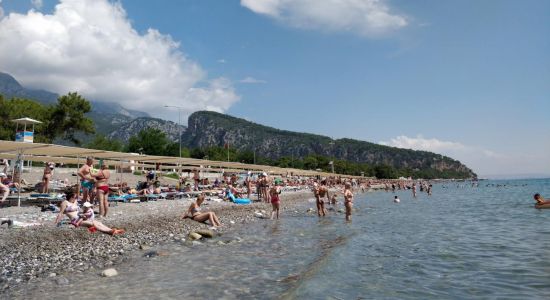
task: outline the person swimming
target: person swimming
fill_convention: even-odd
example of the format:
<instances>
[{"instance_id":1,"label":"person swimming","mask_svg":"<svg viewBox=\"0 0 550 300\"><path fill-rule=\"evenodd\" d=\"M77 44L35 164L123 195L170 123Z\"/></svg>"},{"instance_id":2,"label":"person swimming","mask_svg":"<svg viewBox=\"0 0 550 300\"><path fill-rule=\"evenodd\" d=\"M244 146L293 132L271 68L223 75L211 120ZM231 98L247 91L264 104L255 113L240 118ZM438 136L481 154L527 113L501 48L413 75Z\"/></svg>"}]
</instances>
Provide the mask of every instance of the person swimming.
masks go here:
<instances>
[{"instance_id":1,"label":"person swimming","mask_svg":"<svg viewBox=\"0 0 550 300\"><path fill-rule=\"evenodd\" d=\"M533 197L536 202L537 202L536 205L541 205L550 204L550 200L546 200L538 193L536 193Z\"/></svg>"}]
</instances>

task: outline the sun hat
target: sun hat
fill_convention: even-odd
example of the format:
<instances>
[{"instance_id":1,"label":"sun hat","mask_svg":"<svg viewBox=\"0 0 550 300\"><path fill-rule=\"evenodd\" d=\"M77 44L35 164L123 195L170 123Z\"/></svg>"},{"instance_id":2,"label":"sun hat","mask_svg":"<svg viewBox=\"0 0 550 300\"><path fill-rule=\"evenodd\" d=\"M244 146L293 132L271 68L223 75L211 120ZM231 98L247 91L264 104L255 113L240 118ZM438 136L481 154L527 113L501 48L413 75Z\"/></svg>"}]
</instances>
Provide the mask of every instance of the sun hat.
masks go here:
<instances>
[{"instance_id":1,"label":"sun hat","mask_svg":"<svg viewBox=\"0 0 550 300\"><path fill-rule=\"evenodd\" d=\"M0 177L6 177L8 176L4 173L0 173Z\"/></svg>"},{"instance_id":2,"label":"sun hat","mask_svg":"<svg viewBox=\"0 0 550 300\"><path fill-rule=\"evenodd\" d=\"M85 202L83 205L83 207L85 207L90 208L94 206L89 202Z\"/></svg>"},{"instance_id":3,"label":"sun hat","mask_svg":"<svg viewBox=\"0 0 550 300\"><path fill-rule=\"evenodd\" d=\"M267 173L265 172L262 173L263 176L267 176Z\"/></svg>"}]
</instances>

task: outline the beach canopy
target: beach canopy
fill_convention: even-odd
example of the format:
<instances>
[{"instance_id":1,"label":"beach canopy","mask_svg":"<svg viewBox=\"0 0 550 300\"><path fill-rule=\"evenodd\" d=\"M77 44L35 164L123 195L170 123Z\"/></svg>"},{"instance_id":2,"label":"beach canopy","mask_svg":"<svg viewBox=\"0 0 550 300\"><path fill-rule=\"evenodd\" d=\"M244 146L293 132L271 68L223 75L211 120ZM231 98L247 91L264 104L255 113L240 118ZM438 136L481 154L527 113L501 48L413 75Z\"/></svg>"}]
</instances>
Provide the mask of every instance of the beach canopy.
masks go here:
<instances>
[{"instance_id":1,"label":"beach canopy","mask_svg":"<svg viewBox=\"0 0 550 300\"><path fill-rule=\"evenodd\" d=\"M25 125L36 124L40 124L43 122L36 120L32 119L27 117L18 119L11 120L11 121L16 123Z\"/></svg>"},{"instance_id":2,"label":"beach canopy","mask_svg":"<svg viewBox=\"0 0 550 300\"><path fill-rule=\"evenodd\" d=\"M163 165L162 169L172 169L179 170L197 168L195 169L217 171L217 169L229 172L262 171L274 175L317 176L329 177L330 176L339 176L347 178L365 178L360 176L354 176L307 170L260 165L249 164L234 162L213 161L201 159L172 157L166 156L146 155L142 155L135 153L128 153L91 149L53 144L35 143L28 143L0 140L0 158L15 159L17 155L22 155L22 159L32 161L50 161L58 163L73 164L78 164L83 163L86 157L91 156L97 159L103 159L108 164L114 166L137 166L149 168L156 168L156 164ZM32 121L36 121L28 118L23 118Z\"/></svg>"}]
</instances>

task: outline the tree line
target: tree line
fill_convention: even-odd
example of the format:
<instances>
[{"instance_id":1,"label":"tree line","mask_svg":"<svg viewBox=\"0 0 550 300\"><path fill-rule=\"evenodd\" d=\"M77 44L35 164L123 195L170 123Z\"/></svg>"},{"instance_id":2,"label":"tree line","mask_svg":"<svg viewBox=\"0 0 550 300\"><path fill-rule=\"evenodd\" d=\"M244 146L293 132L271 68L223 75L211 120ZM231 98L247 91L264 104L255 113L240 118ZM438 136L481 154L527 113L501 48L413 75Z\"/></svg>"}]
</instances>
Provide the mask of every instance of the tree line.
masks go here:
<instances>
[{"instance_id":1,"label":"tree line","mask_svg":"<svg viewBox=\"0 0 550 300\"><path fill-rule=\"evenodd\" d=\"M26 116L44 122L35 126L35 142L52 143L57 140L69 141L78 146L94 149L155 155L193 158L217 161L229 161L309 170L316 170L331 172L333 167L335 173L342 174L382 178L412 177L417 178L463 178L464 174L455 171L445 170L397 168L389 165L373 165L365 163L359 163L342 160L334 160L326 156L311 154L304 157L291 157L285 156L274 159L263 156L250 150L239 150L235 148L214 146L203 148L192 148L183 147L180 154L180 143L171 141L164 132L158 129L150 128L144 129L132 136L126 144L118 140L110 139L98 133L90 142L83 144L77 133L83 133L87 135L96 133L93 120L85 115L93 110L90 102L77 93L69 93L59 97L57 102L53 104L42 104L32 100L16 98L5 100L0 94L0 139L12 140L15 130L15 124L9 120Z\"/></svg>"}]
</instances>

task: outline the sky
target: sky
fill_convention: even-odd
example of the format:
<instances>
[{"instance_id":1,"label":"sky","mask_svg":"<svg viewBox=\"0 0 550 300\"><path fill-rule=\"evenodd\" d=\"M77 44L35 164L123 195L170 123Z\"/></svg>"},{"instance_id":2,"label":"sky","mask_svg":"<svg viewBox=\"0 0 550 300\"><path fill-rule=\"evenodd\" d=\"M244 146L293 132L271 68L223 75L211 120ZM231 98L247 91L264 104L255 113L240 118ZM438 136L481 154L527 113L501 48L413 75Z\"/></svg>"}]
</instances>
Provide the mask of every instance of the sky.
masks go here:
<instances>
[{"instance_id":1,"label":"sky","mask_svg":"<svg viewBox=\"0 0 550 300\"><path fill-rule=\"evenodd\" d=\"M460 160L483 177L550 176L550 0L509 1L505 0L468 1L344 0L169 0L146 1L70 0L0 0L0 71L12 74L26 87L45 89L62 94L74 90L95 101L117 102L126 107L145 111L155 116L178 121L178 109L163 106L179 106L184 118L194 111L204 109L222 112L281 129L321 134L336 138L353 138L397 147L433 151Z\"/></svg>"}]
</instances>

